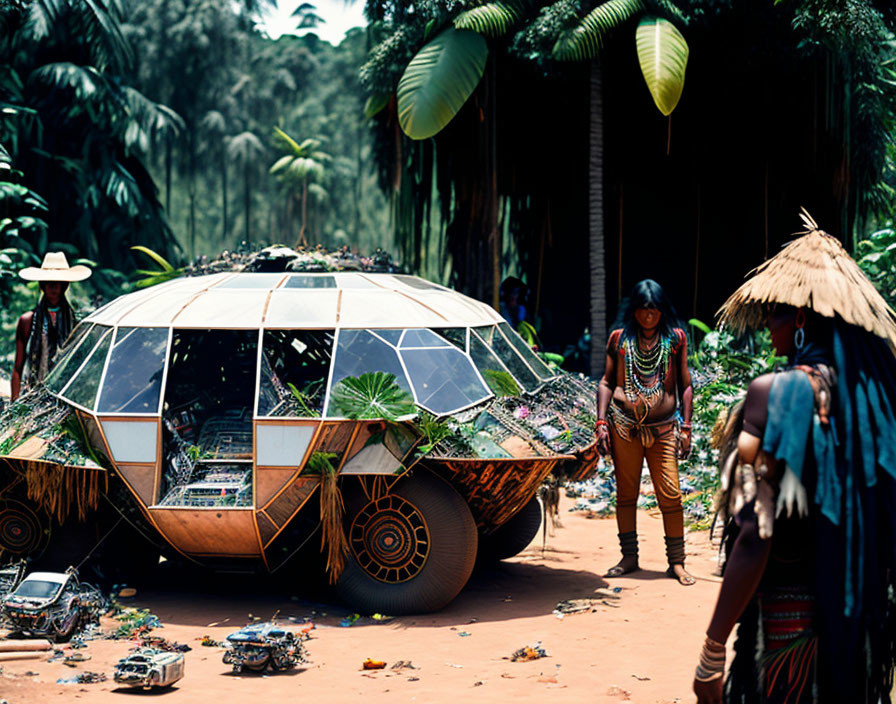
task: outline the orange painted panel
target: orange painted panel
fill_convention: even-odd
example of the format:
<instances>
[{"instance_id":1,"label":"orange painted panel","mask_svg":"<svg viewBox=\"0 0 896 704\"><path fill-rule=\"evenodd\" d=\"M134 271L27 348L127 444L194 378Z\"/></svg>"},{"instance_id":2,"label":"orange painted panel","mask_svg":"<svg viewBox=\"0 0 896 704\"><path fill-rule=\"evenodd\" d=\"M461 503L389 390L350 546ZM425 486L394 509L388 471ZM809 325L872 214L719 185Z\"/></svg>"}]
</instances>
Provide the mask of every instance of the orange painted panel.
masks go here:
<instances>
[{"instance_id":1,"label":"orange painted panel","mask_svg":"<svg viewBox=\"0 0 896 704\"><path fill-rule=\"evenodd\" d=\"M297 471L291 468L259 468L255 470L256 493L256 506L260 508L265 506L279 490L283 488L287 482Z\"/></svg>"},{"instance_id":2,"label":"orange painted panel","mask_svg":"<svg viewBox=\"0 0 896 704\"><path fill-rule=\"evenodd\" d=\"M186 554L210 556L260 557L260 549L256 532L253 509L216 509L152 508L149 512L160 531L173 545Z\"/></svg>"}]
</instances>

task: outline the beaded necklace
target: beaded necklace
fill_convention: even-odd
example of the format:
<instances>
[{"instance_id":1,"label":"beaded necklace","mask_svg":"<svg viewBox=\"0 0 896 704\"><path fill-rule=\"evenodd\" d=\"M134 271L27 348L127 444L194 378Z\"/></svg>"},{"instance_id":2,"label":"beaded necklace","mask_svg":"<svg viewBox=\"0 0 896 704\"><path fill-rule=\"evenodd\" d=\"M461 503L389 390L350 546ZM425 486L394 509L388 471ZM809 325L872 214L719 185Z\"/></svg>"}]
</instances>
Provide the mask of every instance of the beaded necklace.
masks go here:
<instances>
[{"instance_id":1,"label":"beaded necklace","mask_svg":"<svg viewBox=\"0 0 896 704\"><path fill-rule=\"evenodd\" d=\"M623 342L625 365L624 390L627 398L634 404L642 398L649 409L659 400L665 386L665 380L672 348L672 336L661 336L655 345L646 351L641 350L637 339L626 338Z\"/></svg>"}]
</instances>

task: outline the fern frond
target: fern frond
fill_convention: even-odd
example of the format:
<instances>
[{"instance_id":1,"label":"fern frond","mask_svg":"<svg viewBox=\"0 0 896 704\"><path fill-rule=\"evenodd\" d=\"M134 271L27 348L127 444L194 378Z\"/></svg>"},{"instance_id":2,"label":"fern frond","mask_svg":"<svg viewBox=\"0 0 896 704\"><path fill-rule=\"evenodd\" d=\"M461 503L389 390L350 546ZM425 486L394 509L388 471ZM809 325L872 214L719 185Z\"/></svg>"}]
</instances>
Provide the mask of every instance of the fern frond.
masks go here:
<instances>
[{"instance_id":1,"label":"fern frond","mask_svg":"<svg viewBox=\"0 0 896 704\"><path fill-rule=\"evenodd\" d=\"M611 31L645 9L644 0L608 0L597 7L584 17L577 26L561 34L554 46L552 53L555 59L563 61L580 61L596 57L603 43L604 37Z\"/></svg>"},{"instance_id":2,"label":"fern frond","mask_svg":"<svg viewBox=\"0 0 896 704\"><path fill-rule=\"evenodd\" d=\"M492 37L500 37L507 33L510 28L521 19L528 3L521 0L507 0L503 1L490 2L460 13L454 20L454 28L474 31L482 35Z\"/></svg>"}]
</instances>

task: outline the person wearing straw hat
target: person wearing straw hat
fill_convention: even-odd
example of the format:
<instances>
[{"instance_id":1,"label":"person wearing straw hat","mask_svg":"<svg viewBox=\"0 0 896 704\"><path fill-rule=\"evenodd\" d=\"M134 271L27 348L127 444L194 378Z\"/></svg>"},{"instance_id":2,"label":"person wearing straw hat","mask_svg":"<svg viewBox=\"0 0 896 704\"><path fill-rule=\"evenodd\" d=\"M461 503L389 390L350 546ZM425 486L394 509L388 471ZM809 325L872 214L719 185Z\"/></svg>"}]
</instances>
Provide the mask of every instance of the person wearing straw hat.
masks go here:
<instances>
[{"instance_id":1,"label":"person wearing straw hat","mask_svg":"<svg viewBox=\"0 0 896 704\"><path fill-rule=\"evenodd\" d=\"M26 386L33 386L44 379L53 366L58 351L74 327L75 316L65 296L69 283L87 279L92 274L91 269L83 265L70 266L63 252L49 252L45 256L40 267L28 267L19 271L19 275L23 280L39 282L41 295L36 307L19 318L16 329L16 349L14 367L11 382L11 399L15 400L20 393L24 381Z\"/></svg>"},{"instance_id":2,"label":"person wearing straw hat","mask_svg":"<svg viewBox=\"0 0 896 704\"><path fill-rule=\"evenodd\" d=\"M725 522L727 559L722 583L695 674L694 688L699 704L726 702L889 703L896 656L896 341L896 315L837 240L821 231L804 211L805 232L759 268L720 308L720 322L736 332L768 326L776 349L790 359L787 369L758 377L750 384L745 400L729 414L719 448L723 479L718 511ZM738 622L734 656L725 681L726 640Z\"/></svg>"}]
</instances>

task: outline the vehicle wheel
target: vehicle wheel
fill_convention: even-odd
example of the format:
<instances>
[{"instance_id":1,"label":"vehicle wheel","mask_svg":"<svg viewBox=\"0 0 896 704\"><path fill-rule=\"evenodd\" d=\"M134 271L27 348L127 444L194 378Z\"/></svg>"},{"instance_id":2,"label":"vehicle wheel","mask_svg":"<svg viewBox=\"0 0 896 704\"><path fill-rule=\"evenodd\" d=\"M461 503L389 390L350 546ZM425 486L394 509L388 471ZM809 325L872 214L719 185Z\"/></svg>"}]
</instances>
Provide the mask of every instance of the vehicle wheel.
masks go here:
<instances>
[{"instance_id":1,"label":"vehicle wheel","mask_svg":"<svg viewBox=\"0 0 896 704\"><path fill-rule=\"evenodd\" d=\"M76 632L81 619L80 618L80 613L76 613L66 631L56 633L55 639L56 643L64 643L69 641Z\"/></svg>"},{"instance_id":2,"label":"vehicle wheel","mask_svg":"<svg viewBox=\"0 0 896 704\"><path fill-rule=\"evenodd\" d=\"M255 672L263 672L267 668L269 660L268 662L267 658L263 663L250 665L248 664L244 665L244 668L250 671Z\"/></svg>"},{"instance_id":3,"label":"vehicle wheel","mask_svg":"<svg viewBox=\"0 0 896 704\"><path fill-rule=\"evenodd\" d=\"M40 554L46 546L49 535L49 523L37 512L23 502L15 499L0 500L0 555L4 556L8 553L22 557Z\"/></svg>"},{"instance_id":4,"label":"vehicle wheel","mask_svg":"<svg viewBox=\"0 0 896 704\"><path fill-rule=\"evenodd\" d=\"M505 523L492 533L484 536L480 536L480 562L497 561L512 557L523 551L537 535L542 523L542 507L537 498L533 496L528 503Z\"/></svg>"},{"instance_id":5,"label":"vehicle wheel","mask_svg":"<svg viewBox=\"0 0 896 704\"><path fill-rule=\"evenodd\" d=\"M466 584L475 563L478 539L474 520L466 502L447 482L427 472L419 472L400 481L390 492L372 500L353 494L346 500L346 521L349 550L345 568L337 584L337 591L346 603L359 612L395 615L433 611L449 603Z\"/></svg>"},{"instance_id":6,"label":"vehicle wheel","mask_svg":"<svg viewBox=\"0 0 896 704\"><path fill-rule=\"evenodd\" d=\"M295 660L289 656L273 657L270 661L272 670L277 671L285 671L295 666Z\"/></svg>"}]
</instances>

